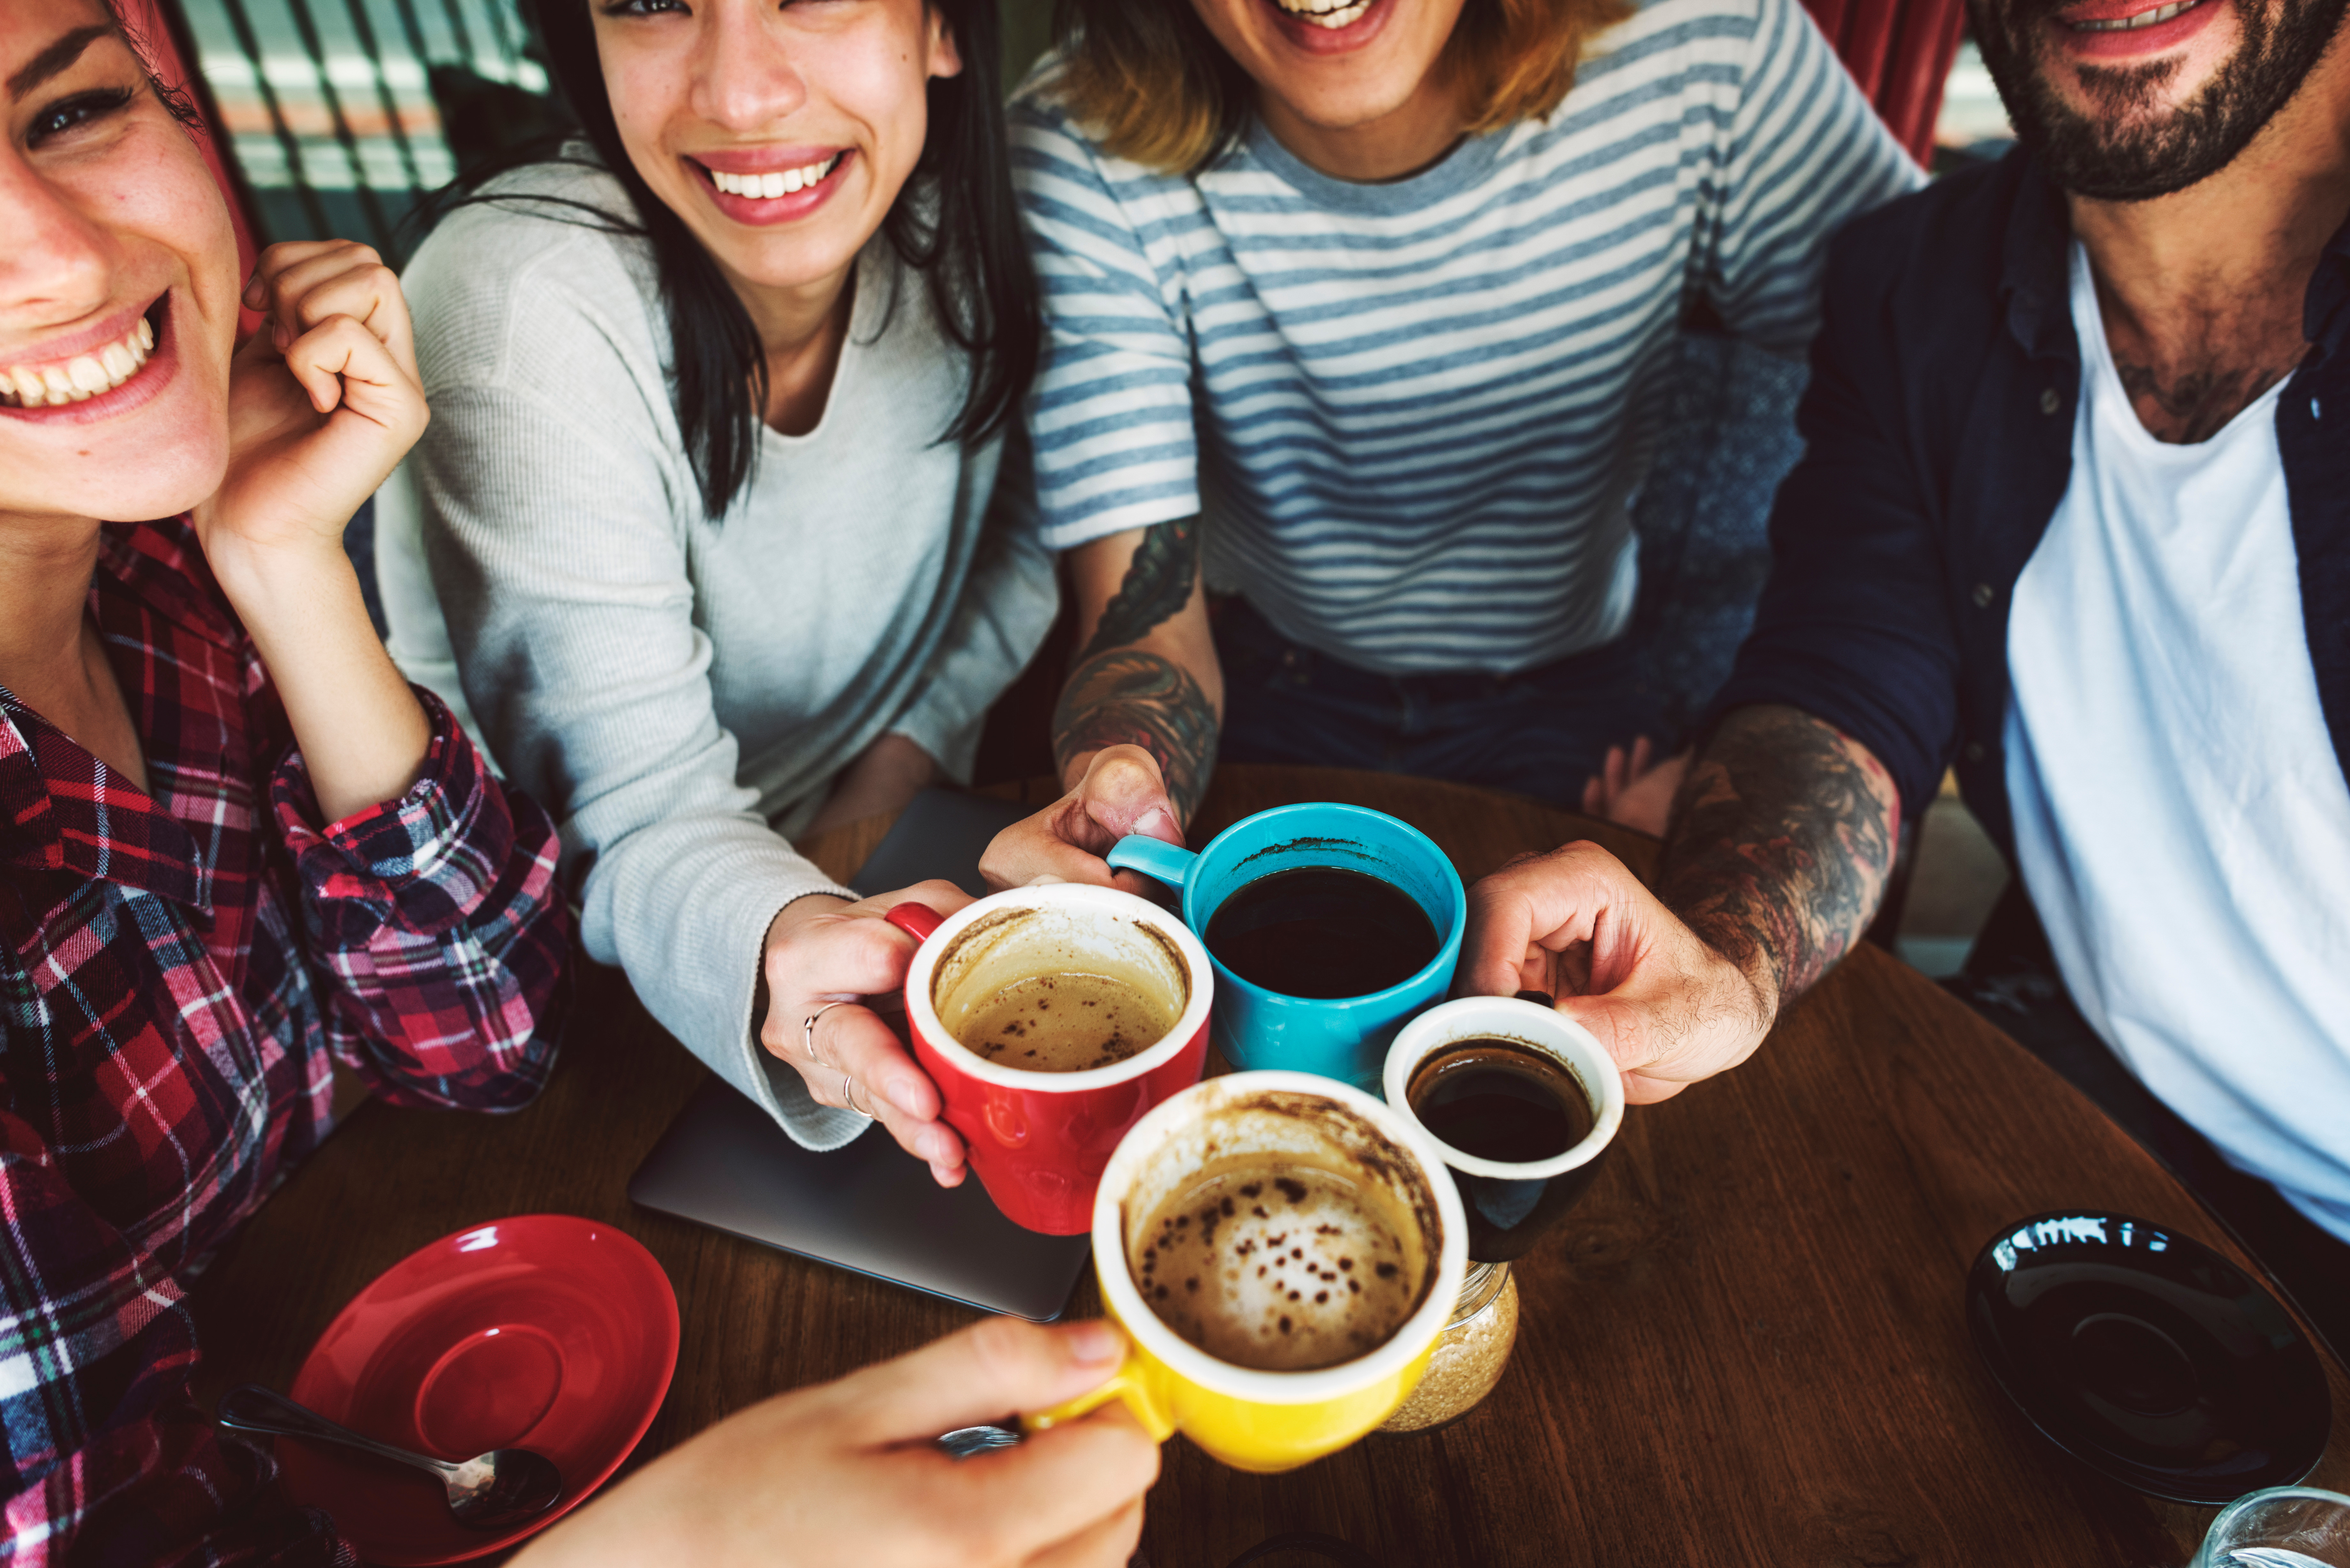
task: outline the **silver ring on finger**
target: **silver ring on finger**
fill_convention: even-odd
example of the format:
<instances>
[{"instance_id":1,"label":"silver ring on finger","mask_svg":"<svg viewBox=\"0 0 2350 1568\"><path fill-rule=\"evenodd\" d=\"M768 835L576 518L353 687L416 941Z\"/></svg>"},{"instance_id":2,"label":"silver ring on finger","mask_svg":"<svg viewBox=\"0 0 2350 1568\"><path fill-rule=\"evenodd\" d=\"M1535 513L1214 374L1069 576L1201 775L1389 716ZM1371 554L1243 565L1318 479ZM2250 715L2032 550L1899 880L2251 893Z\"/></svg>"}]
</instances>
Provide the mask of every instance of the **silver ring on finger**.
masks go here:
<instances>
[{"instance_id":1,"label":"silver ring on finger","mask_svg":"<svg viewBox=\"0 0 2350 1568\"><path fill-rule=\"evenodd\" d=\"M838 1001L825 1003L804 1020L804 1054L829 1068L835 1064L817 1053L814 1046L814 1031L818 1020L832 1009L847 1003Z\"/></svg>"},{"instance_id":2,"label":"silver ring on finger","mask_svg":"<svg viewBox=\"0 0 2350 1568\"><path fill-rule=\"evenodd\" d=\"M845 1106L854 1113L873 1120L875 1113L869 1110L861 1109L856 1106L854 1098L855 1081L850 1074L843 1072L843 1095Z\"/></svg>"}]
</instances>

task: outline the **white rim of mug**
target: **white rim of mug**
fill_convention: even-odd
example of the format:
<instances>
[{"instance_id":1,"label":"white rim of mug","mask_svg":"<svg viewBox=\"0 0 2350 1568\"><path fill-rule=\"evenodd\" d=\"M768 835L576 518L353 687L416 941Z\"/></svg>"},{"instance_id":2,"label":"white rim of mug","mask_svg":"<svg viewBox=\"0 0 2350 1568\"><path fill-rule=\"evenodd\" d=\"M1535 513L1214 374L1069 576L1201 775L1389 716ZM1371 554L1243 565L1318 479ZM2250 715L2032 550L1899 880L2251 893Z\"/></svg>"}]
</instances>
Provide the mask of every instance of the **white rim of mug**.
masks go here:
<instances>
[{"instance_id":1,"label":"white rim of mug","mask_svg":"<svg viewBox=\"0 0 2350 1568\"><path fill-rule=\"evenodd\" d=\"M1279 992L1234 976L1264 996L1309 1008L1339 1004L1353 1007L1392 1000L1420 985L1445 960L1448 947L1458 962L1460 942L1465 940L1466 906L1465 885L1449 856L1425 834L1406 821L1373 808L1336 802L1299 802L1266 809L1230 825L1197 852L1195 866L1205 866L1225 840L1263 817L1310 810L1325 810L1378 818L1400 829L1450 872L1449 887L1452 901L1453 936L1440 939L1436 954L1407 978L1379 991L1340 998L1307 998ZM1218 902L1218 909L1234 894L1263 877L1253 877L1237 885ZM1387 877L1377 877L1417 904L1417 897ZM1191 901L1191 883L1182 891L1187 914ZM1333 869L1353 869L1334 862ZM1297 866L1279 867L1284 870L1306 868ZM1212 911L1202 924L1213 921Z\"/></svg>"},{"instance_id":2,"label":"white rim of mug","mask_svg":"<svg viewBox=\"0 0 2350 1568\"><path fill-rule=\"evenodd\" d=\"M996 1086L1034 1092L1071 1093L1115 1085L1148 1073L1173 1059L1208 1022L1215 979L1205 949L1181 922L1148 900L1118 889L1083 884L1063 883L1010 889L979 899L950 917L919 948L910 968L905 992L910 1023L973 1078ZM1075 907L1148 925L1174 944L1191 971L1188 1002L1173 1027L1149 1048L1109 1066L1061 1074L1002 1067L978 1055L943 1027L936 1013L931 992L938 961L964 929L990 913L1010 908L1070 908Z\"/></svg>"},{"instance_id":3,"label":"white rim of mug","mask_svg":"<svg viewBox=\"0 0 2350 1568\"><path fill-rule=\"evenodd\" d=\"M1447 1045L1479 1037L1548 1042L1569 1062L1576 1076L1598 1102L1592 1130L1565 1152L1538 1162L1511 1163L1481 1158L1434 1139L1448 1165L1466 1174L1502 1179L1532 1180L1553 1178L1595 1160L1620 1129L1626 1108L1621 1075L1604 1047L1587 1029L1552 1009L1512 997L1469 997L1440 1003L1418 1015L1402 1028L1387 1054L1382 1085L1389 1106L1425 1133L1408 1102L1410 1077L1426 1058Z\"/></svg>"},{"instance_id":4,"label":"white rim of mug","mask_svg":"<svg viewBox=\"0 0 2350 1568\"><path fill-rule=\"evenodd\" d=\"M1335 1399L1399 1374L1442 1335L1468 1270L1465 1215L1453 1183L1441 1178L1441 1147L1432 1137L1375 1096L1321 1075L1284 1069L1226 1074L1189 1087L1153 1108L1122 1139L1097 1187L1092 1231L1097 1274L1107 1303L1144 1347L1179 1376L1221 1395L1260 1404L1306 1405ZM1244 1095L1277 1091L1326 1098L1360 1116L1419 1162L1443 1229L1434 1283L1417 1310L1378 1349L1354 1360L1308 1371L1271 1371L1243 1367L1215 1357L1179 1336L1150 1310L1131 1278L1123 1227L1123 1197L1150 1154L1198 1112Z\"/></svg>"}]
</instances>

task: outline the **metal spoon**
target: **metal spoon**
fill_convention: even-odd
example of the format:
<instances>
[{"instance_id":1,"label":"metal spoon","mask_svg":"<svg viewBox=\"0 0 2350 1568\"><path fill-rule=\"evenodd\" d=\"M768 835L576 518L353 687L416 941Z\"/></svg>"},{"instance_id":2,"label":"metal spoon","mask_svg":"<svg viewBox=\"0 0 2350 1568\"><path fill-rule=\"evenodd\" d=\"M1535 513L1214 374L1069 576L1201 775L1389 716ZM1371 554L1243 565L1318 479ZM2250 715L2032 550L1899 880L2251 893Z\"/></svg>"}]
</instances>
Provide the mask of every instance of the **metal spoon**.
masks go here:
<instances>
[{"instance_id":1,"label":"metal spoon","mask_svg":"<svg viewBox=\"0 0 2350 1568\"><path fill-rule=\"evenodd\" d=\"M264 1386L247 1383L224 1395L215 1412L219 1424L235 1430L342 1444L432 1473L443 1481L450 1513L458 1523L484 1531L503 1529L545 1512L563 1496L563 1480L556 1466L543 1456L524 1449L500 1449L458 1463L435 1459L363 1437Z\"/></svg>"}]
</instances>

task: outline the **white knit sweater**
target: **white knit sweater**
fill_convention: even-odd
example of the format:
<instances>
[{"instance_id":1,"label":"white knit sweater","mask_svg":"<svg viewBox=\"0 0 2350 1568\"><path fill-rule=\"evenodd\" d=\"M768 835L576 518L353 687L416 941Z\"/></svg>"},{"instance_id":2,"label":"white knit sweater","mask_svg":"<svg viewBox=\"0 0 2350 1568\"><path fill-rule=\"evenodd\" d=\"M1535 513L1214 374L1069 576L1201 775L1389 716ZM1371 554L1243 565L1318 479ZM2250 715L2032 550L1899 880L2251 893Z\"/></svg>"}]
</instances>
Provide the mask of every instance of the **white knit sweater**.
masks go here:
<instances>
[{"instance_id":1,"label":"white knit sweater","mask_svg":"<svg viewBox=\"0 0 2350 1568\"><path fill-rule=\"evenodd\" d=\"M819 426L802 438L765 431L754 480L721 523L705 517L674 415L666 372L669 337L647 247L545 209L462 208L427 240L405 274L432 421L413 457L422 557L436 596L389 594L395 654L427 684L451 651L473 717L500 767L556 815L588 954L620 967L661 1023L811 1148L837 1147L865 1121L814 1104L795 1074L758 1047L752 1005L764 933L781 907L806 893L839 890L786 841L813 815L839 770L885 731L909 735L957 776L967 776L983 711L1027 662L1055 610L1051 558L1034 538L1024 446L938 441L961 404L968 361L941 333L922 285L877 236L858 265L851 328ZM506 177L493 191L559 193L625 213L626 196L608 174L544 166Z\"/></svg>"}]
</instances>

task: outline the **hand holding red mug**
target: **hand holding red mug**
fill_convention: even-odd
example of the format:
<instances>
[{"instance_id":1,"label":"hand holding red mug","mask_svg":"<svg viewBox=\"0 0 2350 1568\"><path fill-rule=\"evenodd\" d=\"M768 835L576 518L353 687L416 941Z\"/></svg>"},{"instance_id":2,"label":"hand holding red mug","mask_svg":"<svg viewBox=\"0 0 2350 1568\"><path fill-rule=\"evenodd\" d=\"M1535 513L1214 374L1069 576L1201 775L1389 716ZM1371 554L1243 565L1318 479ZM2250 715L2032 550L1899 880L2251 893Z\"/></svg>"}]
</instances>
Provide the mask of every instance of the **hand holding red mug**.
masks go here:
<instances>
[{"instance_id":1,"label":"hand holding red mug","mask_svg":"<svg viewBox=\"0 0 2350 1568\"><path fill-rule=\"evenodd\" d=\"M969 895L946 881L929 881L855 903L818 894L795 900L777 914L767 931L762 971L770 1002L759 1033L763 1047L797 1070L816 1101L878 1118L903 1149L927 1163L941 1187L958 1186L965 1176L964 1141L941 1116L942 1104L936 1086L865 998L895 993L901 988L918 943L913 937L880 918L894 905L912 900L949 914L972 902Z\"/></svg>"},{"instance_id":2,"label":"hand holding red mug","mask_svg":"<svg viewBox=\"0 0 2350 1568\"><path fill-rule=\"evenodd\" d=\"M1205 950L1181 922L1156 906L1121 891L1066 882L1005 890L945 913L927 894L889 909L886 919L921 941L905 975L906 1022L917 1059L945 1102L941 1119L962 1136L972 1168L1000 1211L1017 1225L1046 1234L1078 1235L1089 1227L1094 1189L1120 1138L1149 1109L1198 1080L1204 1065L1215 981ZM1095 1014L1086 983L1108 981Z\"/></svg>"}]
</instances>

